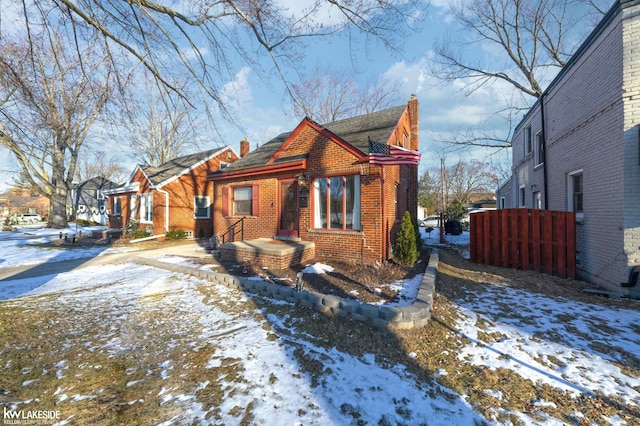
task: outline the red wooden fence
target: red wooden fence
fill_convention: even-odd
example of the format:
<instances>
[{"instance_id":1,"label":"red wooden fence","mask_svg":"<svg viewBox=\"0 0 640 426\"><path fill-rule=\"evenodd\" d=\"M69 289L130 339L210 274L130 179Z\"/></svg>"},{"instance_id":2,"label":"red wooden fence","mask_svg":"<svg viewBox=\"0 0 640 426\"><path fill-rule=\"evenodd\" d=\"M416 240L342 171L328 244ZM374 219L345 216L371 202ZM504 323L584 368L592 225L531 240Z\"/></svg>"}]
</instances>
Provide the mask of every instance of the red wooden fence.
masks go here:
<instances>
[{"instance_id":1,"label":"red wooden fence","mask_svg":"<svg viewBox=\"0 0 640 426\"><path fill-rule=\"evenodd\" d=\"M470 259L475 262L498 266L528 270L534 270L565 278L576 278L576 242L575 213L569 212L518 208L487 211L470 214Z\"/></svg>"}]
</instances>

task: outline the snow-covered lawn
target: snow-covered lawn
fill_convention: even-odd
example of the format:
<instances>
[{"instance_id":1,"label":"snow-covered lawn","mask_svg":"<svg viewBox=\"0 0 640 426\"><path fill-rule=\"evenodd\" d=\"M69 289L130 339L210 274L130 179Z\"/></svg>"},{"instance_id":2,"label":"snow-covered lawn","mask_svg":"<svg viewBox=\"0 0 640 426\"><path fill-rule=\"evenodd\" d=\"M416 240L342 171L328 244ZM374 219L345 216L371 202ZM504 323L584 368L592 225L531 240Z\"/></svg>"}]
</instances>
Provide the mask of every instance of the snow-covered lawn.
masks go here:
<instances>
[{"instance_id":1,"label":"snow-covered lawn","mask_svg":"<svg viewBox=\"0 0 640 426\"><path fill-rule=\"evenodd\" d=\"M11 410L59 410L63 424L125 424L136 422L167 425L199 424L332 425L356 424L473 425L486 421L498 424L555 425L580 422L585 412L558 413L557 401L531 399L531 408L490 411L483 419L479 405L468 396L479 389L456 393L435 381L417 375L414 368L373 351L353 355L331 344L332 336L312 334L310 323L332 321L317 313L301 315L294 305L245 294L218 284L131 263L89 267L42 277L32 283L0 280L0 327L8 328L0 336L0 404ZM455 333L460 338L456 353L441 354L452 363L439 366L433 375L443 377L459 374L453 366L464 365L510 372L535 384L566 393L566 398L596 397L620 407L619 413L598 416L598 425L640 424L640 365L640 310L593 305L514 289L506 284L468 291L455 302ZM508 379L503 387L485 387L480 390L498 404L510 398ZM7 259L27 240L15 239L13 245L0 238L0 258ZM36 253L22 251L22 260L42 258L37 245L27 245ZM420 353L406 351L406 359L420 361ZM175 257L163 256L162 261L179 262ZM11 287L10 300L2 293ZM354 323L354 329L366 326Z\"/></svg>"},{"instance_id":2,"label":"snow-covered lawn","mask_svg":"<svg viewBox=\"0 0 640 426\"><path fill-rule=\"evenodd\" d=\"M0 268L7 268L20 266L41 264L50 261L65 261L73 259L88 258L119 252L128 249L120 248L110 248L106 246L84 247L62 247L58 248L41 246L59 238L60 234L66 235L70 238L76 235L76 227L72 225L64 230L45 229L37 225L16 227L20 232L0 232ZM88 236L92 230L106 229L106 227L78 227L77 232Z\"/></svg>"}]
</instances>

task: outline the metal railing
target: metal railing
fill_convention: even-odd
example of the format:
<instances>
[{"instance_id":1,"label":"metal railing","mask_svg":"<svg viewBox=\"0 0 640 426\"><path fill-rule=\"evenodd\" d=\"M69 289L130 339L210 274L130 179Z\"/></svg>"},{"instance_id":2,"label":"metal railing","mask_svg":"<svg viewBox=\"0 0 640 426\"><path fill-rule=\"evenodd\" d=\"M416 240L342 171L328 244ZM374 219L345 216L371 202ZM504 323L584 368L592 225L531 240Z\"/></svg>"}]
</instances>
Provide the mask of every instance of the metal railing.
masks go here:
<instances>
[{"instance_id":1,"label":"metal railing","mask_svg":"<svg viewBox=\"0 0 640 426\"><path fill-rule=\"evenodd\" d=\"M240 241L244 241L244 221L245 217L243 217L237 221L230 226L223 234L219 236L221 243L232 242L236 241L236 235L240 233ZM239 230L235 230L238 228L239 226Z\"/></svg>"}]
</instances>

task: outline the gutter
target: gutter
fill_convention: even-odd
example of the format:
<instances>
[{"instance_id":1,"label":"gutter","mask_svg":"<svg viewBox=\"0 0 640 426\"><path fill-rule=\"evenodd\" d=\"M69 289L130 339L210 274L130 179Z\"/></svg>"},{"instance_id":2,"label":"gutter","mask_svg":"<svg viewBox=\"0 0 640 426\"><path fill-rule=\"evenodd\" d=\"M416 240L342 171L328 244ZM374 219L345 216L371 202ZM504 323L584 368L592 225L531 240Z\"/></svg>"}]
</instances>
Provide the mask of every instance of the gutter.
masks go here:
<instances>
[{"instance_id":1,"label":"gutter","mask_svg":"<svg viewBox=\"0 0 640 426\"><path fill-rule=\"evenodd\" d=\"M548 176L547 158L549 157L547 154L546 138L545 119L544 97L546 93L545 91L540 97L541 118L542 132L542 136L541 141L544 157L542 165L543 169L543 174L544 206L544 210L549 210L548 199L549 199L548 192Z\"/></svg>"},{"instance_id":2,"label":"gutter","mask_svg":"<svg viewBox=\"0 0 640 426\"><path fill-rule=\"evenodd\" d=\"M166 191L157 187L159 188L155 188L158 192L164 194L165 196L165 232L166 234L169 230L169 193Z\"/></svg>"},{"instance_id":3,"label":"gutter","mask_svg":"<svg viewBox=\"0 0 640 426\"><path fill-rule=\"evenodd\" d=\"M160 238L166 236L164 235L153 235L151 236L142 238L131 240L130 239L130 243L134 243L146 241L155 239Z\"/></svg>"}]
</instances>

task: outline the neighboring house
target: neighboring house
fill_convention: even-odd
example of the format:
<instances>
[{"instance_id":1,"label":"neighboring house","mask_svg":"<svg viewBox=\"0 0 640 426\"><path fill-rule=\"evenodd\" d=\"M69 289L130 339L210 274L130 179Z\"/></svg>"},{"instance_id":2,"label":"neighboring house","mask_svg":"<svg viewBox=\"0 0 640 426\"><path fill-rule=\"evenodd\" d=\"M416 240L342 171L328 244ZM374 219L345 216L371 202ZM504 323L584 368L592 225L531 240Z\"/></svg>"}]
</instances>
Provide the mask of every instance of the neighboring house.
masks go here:
<instances>
[{"instance_id":1,"label":"neighboring house","mask_svg":"<svg viewBox=\"0 0 640 426\"><path fill-rule=\"evenodd\" d=\"M191 237L211 237L213 233L212 224L213 184L205 179L207 175L237 160L238 156L231 147L227 147L206 151L177 158L156 167L137 165L128 182L121 186L104 192L109 196L110 228L124 228L134 224L149 231L153 235L163 235L170 230L177 229L185 231Z\"/></svg>"},{"instance_id":2,"label":"neighboring house","mask_svg":"<svg viewBox=\"0 0 640 426\"><path fill-rule=\"evenodd\" d=\"M49 209L49 198L39 195L32 194L29 190L12 190L2 194L0 194L0 217L4 218L13 215L28 213L36 213L44 218L48 217Z\"/></svg>"},{"instance_id":3,"label":"neighboring house","mask_svg":"<svg viewBox=\"0 0 640 426\"><path fill-rule=\"evenodd\" d=\"M3 218L7 217L11 215L10 211L10 207L9 198L8 194L0 194L0 218Z\"/></svg>"},{"instance_id":4,"label":"neighboring house","mask_svg":"<svg viewBox=\"0 0 640 426\"><path fill-rule=\"evenodd\" d=\"M511 181L500 188L497 195L505 207L537 208L575 212L577 221L577 264L580 277L613 290L626 292L633 279L632 268L640 264L640 97L640 0L617 0L612 7L516 128L512 143L513 172ZM640 283L631 292L640 292Z\"/></svg>"},{"instance_id":5,"label":"neighboring house","mask_svg":"<svg viewBox=\"0 0 640 426\"><path fill-rule=\"evenodd\" d=\"M512 191L512 179L508 179L498 188L497 193L497 206L496 204L497 209L501 209L514 207L513 203L511 199Z\"/></svg>"},{"instance_id":6,"label":"neighboring house","mask_svg":"<svg viewBox=\"0 0 640 426\"><path fill-rule=\"evenodd\" d=\"M414 95L406 105L322 125L307 118L303 119L292 132L281 134L223 170L209 174L208 180L215 183L214 231L222 242L263 238L303 241L314 245L316 257L374 264L390 257L401 217L406 210L415 217L417 213L417 166L420 156L418 152L418 99ZM234 237L229 231L236 222L243 228ZM244 141L240 152L248 152L248 142Z\"/></svg>"},{"instance_id":7,"label":"neighboring house","mask_svg":"<svg viewBox=\"0 0 640 426\"><path fill-rule=\"evenodd\" d=\"M104 225L108 224L107 198L103 191L118 187L118 184L102 177L94 177L74 186L69 192L71 216L75 216L75 220L83 220Z\"/></svg>"}]
</instances>

